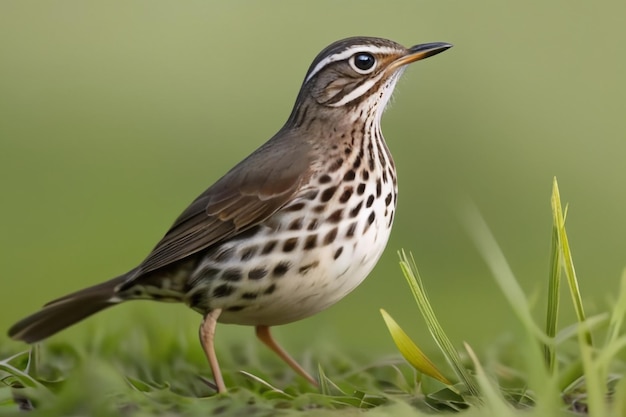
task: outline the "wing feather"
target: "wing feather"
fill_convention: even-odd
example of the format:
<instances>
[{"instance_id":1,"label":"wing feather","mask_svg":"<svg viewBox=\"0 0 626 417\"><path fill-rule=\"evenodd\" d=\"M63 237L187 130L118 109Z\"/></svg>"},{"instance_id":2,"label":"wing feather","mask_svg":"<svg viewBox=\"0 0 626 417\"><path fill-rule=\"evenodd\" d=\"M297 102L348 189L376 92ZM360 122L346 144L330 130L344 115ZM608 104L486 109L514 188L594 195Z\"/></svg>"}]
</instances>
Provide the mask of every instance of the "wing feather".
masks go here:
<instances>
[{"instance_id":1,"label":"wing feather","mask_svg":"<svg viewBox=\"0 0 626 417\"><path fill-rule=\"evenodd\" d=\"M310 177L311 155L309 144L290 131L281 131L273 138L236 166L197 198L177 219L169 230L139 267L131 282L148 273L164 267L233 237L242 232L263 222L287 204L298 192Z\"/></svg>"}]
</instances>

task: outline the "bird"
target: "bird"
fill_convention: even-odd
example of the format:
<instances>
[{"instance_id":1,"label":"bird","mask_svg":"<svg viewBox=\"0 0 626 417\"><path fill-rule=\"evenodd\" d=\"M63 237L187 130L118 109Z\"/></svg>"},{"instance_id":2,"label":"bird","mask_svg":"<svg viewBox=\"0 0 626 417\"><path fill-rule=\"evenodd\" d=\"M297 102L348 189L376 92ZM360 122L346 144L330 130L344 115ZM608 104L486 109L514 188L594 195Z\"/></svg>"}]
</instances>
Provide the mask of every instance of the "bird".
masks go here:
<instances>
[{"instance_id":1,"label":"bird","mask_svg":"<svg viewBox=\"0 0 626 417\"><path fill-rule=\"evenodd\" d=\"M381 256L389 238L397 203L397 179L394 161L381 132L381 118L399 78L408 64L440 53L453 46L444 42L424 43L407 48L391 40L372 37L351 37L334 42L321 51L310 65L287 121L275 135L235 166L195 199L180 215L154 248L138 266L112 279L51 301L40 310L14 324L7 333L11 338L29 343L36 343L102 310L126 301L143 299L183 303L203 316L198 335L220 394L227 391L215 351L215 330L218 322L254 326L258 339L273 351L297 373L314 385L318 382L279 345L270 332L271 327L300 320L326 309L346 296L366 278Z\"/></svg>"}]
</instances>

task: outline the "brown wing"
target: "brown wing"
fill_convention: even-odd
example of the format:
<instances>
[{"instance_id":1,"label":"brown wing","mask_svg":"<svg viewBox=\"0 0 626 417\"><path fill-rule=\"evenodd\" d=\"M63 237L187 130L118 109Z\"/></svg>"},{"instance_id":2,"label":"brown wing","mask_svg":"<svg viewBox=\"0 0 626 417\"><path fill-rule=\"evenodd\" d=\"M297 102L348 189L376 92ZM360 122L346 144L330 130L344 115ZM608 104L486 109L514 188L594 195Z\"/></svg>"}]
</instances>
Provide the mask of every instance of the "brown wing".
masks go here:
<instances>
[{"instance_id":1,"label":"brown wing","mask_svg":"<svg viewBox=\"0 0 626 417\"><path fill-rule=\"evenodd\" d=\"M310 145L289 131L282 131L241 162L203 193L181 214L170 229L139 267L135 278L166 266L236 235L264 221L288 202L306 181L310 174Z\"/></svg>"}]
</instances>

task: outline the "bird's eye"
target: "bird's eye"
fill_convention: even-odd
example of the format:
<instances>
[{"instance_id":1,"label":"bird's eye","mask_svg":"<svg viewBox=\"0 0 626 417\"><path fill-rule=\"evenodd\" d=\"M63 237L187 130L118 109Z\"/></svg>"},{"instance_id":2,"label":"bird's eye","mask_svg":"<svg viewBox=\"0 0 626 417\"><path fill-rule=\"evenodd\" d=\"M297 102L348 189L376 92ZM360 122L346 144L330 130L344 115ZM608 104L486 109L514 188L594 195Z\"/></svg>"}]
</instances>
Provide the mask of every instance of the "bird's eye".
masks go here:
<instances>
[{"instance_id":1,"label":"bird's eye","mask_svg":"<svg viewBox=\"0 0 626 417\"><path fill-rule=\"evenodd\" d=\"M350 64L353 69L357 72L361 74L367 74L372 72L375 68L376 64L376 60L374 56L369 53L365 53L361 52L354 55L350 58Z\"/></svg>"}]
</instances>

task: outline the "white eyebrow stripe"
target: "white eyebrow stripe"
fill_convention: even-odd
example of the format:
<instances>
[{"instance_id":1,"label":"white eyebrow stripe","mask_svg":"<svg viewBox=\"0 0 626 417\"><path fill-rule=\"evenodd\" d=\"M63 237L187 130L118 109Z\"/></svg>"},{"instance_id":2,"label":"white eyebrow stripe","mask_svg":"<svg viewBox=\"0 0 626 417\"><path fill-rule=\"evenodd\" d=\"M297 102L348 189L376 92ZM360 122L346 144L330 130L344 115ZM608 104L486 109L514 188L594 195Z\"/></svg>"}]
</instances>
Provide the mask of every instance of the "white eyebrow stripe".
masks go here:
<instances>
[{"instance_id":1,"label":"white eyebrow stripe","mask_svg":"<svg viewBox=\"0 0 626 417\"><path fill-rule=\"evenodd\" d=\"M305 80L304 83L306 83L323 68L329 64L338 61L343 60L348 58L354 54L360 52L366 52L374 54L386 54L394 52L397 52L397 50L393 48L387 47L381 47L369 45L364 45L362 46L355 46L347 49L343 51L332 55L327 57L318 63Z\"/></svg>"}]
</instances>

